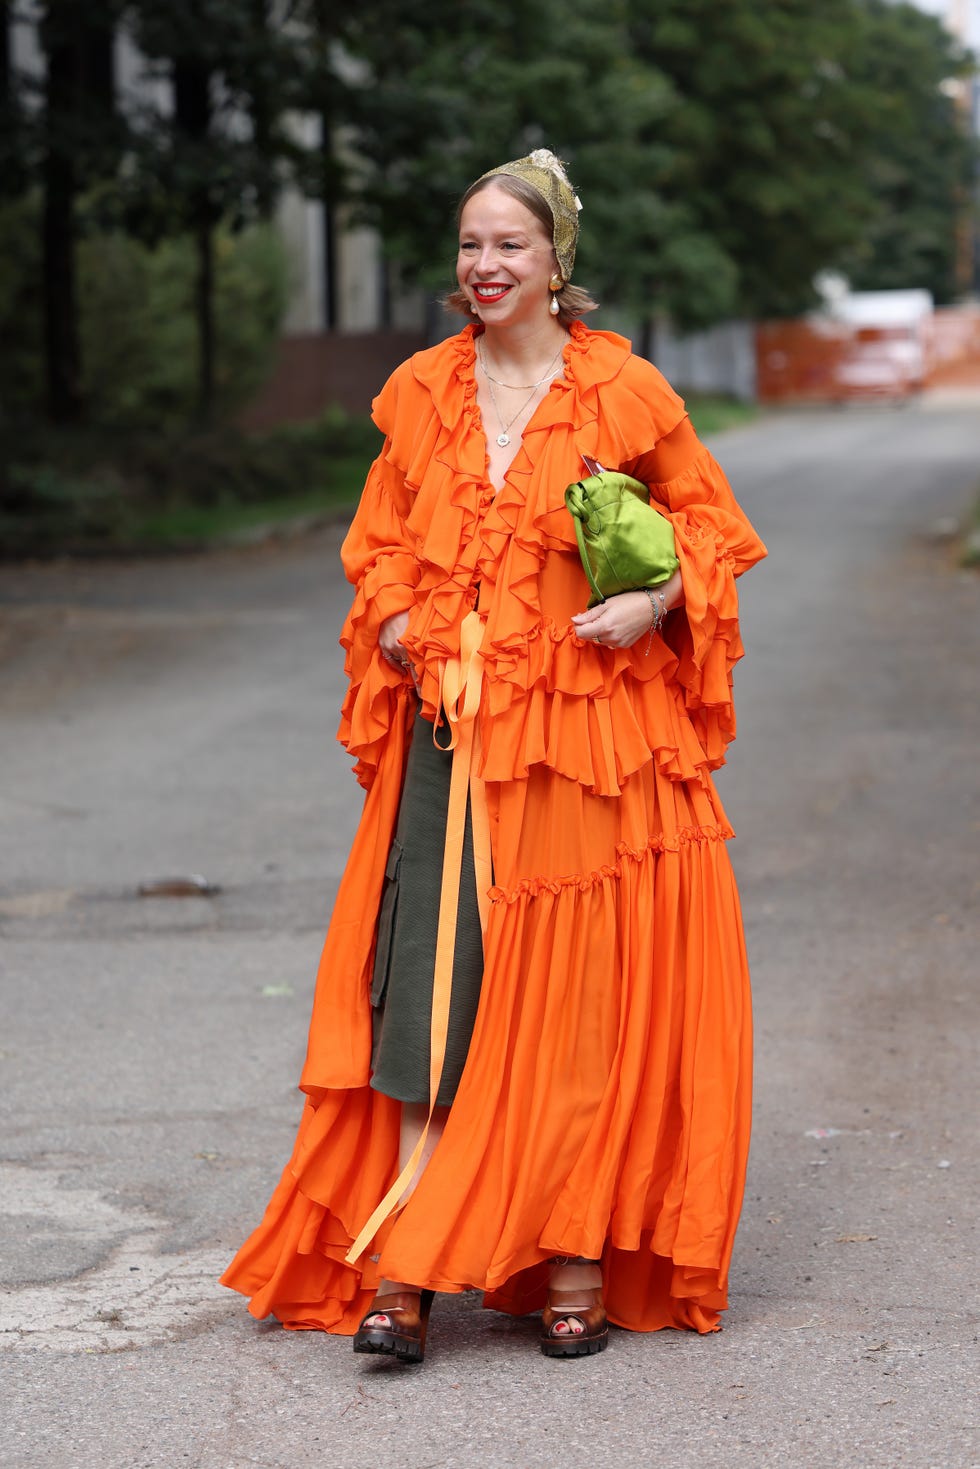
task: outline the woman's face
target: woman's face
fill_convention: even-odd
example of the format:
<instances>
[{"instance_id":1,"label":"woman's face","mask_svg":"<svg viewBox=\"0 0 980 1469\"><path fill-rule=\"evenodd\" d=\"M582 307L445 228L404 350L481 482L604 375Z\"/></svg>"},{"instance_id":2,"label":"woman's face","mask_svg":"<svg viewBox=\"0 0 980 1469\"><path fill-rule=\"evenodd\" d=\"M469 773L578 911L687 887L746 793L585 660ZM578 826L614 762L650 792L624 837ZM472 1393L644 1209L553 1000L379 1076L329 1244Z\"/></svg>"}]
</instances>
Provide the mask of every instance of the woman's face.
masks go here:
<instances>
[{"instance_id":1,"label":"woman's face","mask_svg":"<svg viewBox=\"0 0 980 1469\"><path fill-rule=\"evenodd\" d=\"M547 316L550 303L549 281L557 266L551 237L535 215L505 190L491 183L468 200L461 215L457 273L458 283L487 325L511 325Z\"/></svg>"}]
</instances>

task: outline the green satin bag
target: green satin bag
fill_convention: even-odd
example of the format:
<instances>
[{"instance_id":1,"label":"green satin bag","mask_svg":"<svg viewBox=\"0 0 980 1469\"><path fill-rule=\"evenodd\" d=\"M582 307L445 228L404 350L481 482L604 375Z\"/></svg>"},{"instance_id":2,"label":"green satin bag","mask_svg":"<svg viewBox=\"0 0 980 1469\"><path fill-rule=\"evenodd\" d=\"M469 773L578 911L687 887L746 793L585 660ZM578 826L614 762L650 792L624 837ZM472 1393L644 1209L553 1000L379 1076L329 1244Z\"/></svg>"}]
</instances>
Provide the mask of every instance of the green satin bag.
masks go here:
<instances>
[{"instance_id":1,"label":"green satin bag","mask_svg":"<svg viewBox=\"0 0 980 1469\"><path fill-rule=\"evenodd\" d=\"M650 505L648 487L624 473L605 470L570 485L565 492L565 503L573 518L579 551L585 573L594 594L589 603L591 607L620 592L658 586L669 579L678 566L671 522Z\"/></svg>"}]
</instances>

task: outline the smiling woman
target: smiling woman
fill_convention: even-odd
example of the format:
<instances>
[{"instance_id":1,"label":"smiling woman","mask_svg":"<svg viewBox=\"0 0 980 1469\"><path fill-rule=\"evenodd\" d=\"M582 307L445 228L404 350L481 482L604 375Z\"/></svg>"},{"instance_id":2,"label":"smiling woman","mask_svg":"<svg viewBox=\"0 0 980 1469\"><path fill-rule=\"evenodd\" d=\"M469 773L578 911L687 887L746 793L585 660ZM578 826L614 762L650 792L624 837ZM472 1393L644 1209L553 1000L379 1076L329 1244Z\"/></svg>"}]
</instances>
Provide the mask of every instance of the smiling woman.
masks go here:
<instances>
[{"instance_id":1,"label":"smiling woman","mask_svg":"<svg viewBox=\"0 0 980 1469\"><path fill-rule=\"evenodd\" d=\"M766 553L671 388L622 338L583 326L592 298L572 285L579 206L560 161L541 149L479 178L460 202L456 306L476 318L456 337L401 364L375 401L374 419L386 437L342 552L355 600L342 634L349 684L339 731L368 795L322 957L302 1085L308 1099L293 1155L261 1223L222 1278L287 1326L353 1334L355 1351L421 1361L434 1292L480 1289L488 1306L518 1314L543 1307L540 1349L549 1357L592 1355L607 1346L609 1320L635 1330L718 1330L742 1191L749 1132L750 1014L739 905L724 842L732 834L710 777L734 732L730 671L740 655L735 577ZM592 608L563 491L580 477L585 454L640 480L672 527L679 570L656 590L625 591Z\"/></svg>"},{"instance_id":2,"label":"smiling woman","mask_svg":"<svg viewBox=\"0 0 980 1469\"><path fill-rule=\"evenodd\" d=\"M507 172L506 167L492 171L475 182L464 194L457 209L457 223L460 228L460 258L457 263L457 273L463 252L471 256L480 244L477 240L464 240L464 214L472 199L492 186L494 193L506 195L524 208L524 228L533 227L527 217L536 222L549 246L549 255L558 266L557 271L549 272L549 287L552 293L550 310L564 327L598 307L588 291L570 284L577 244L579 200L573 195L570 209L559 180L557 186L549 185L547 176L554 172L546 162L534 165L536 183L529 182L527 178ZM465 314L476 304L476 296L468 294L460 276L460 289L446 297L446 305ZM499 242L508 254L521 248L521 241L505 239ZM545 155L545 150L539 150L530 159ZM468 229L472 221L468 217L465 222Z\"/></svg>"},{"instance_id":3,"label":"smiling woman","mask_svg":"<svg viewBox=\"0 0 980 1469\"><path fill-rule=\"evenodd\" d=\"M456 269L459 288L446 304L479 316L486 327L477 345L479 373L477 399L485 422L497 427L496 435L488 434L488 472L491 483L498 489L519 448L521 430L530 420L557 372L570 323L597 306L587 292L568 284L574 263L578 226L578 203L564 177L532 154L530 166L535 172L537 185L517 174L495 169L474 183L463 196L458 210L459 244ZM533 372L531 382L506 381ZM548 301L548 320L542 318L541 302ZM499 351L499 361L491 358L491 340Z\"/></svg>"}]
</instances>

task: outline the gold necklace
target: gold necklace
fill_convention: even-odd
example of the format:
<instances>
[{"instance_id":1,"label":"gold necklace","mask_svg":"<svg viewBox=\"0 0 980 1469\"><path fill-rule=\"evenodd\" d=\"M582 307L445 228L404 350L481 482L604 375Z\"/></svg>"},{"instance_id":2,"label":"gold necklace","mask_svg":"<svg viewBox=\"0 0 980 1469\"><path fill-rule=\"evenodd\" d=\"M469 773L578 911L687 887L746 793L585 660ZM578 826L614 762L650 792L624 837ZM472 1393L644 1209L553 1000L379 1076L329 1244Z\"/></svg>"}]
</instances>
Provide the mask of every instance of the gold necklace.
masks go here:
<instances>
[{"instance_id":1,"label":"gold necklace","mask_svg":"<svg viewBox=\"0 0 980 1469\"><path fill-rule=\"evenodd\" d=\"M494 390L495 381L487 371L483 354L478 345L480 362L488 381L491 399L500 429L495 441L499 447L506 447L512 442L508 431L527 408L539 387L550 377L554 376L558 359L564 347L561 347L552 362L550 371L533 385L521 385L532 387L528 397L509 421L505 423L501 414ZM497 385L508 387L501 383Z\"/></svg>"},{"instance_id":2,"label":"gold necklace","mask_svg":"<svg viewBox=\"0 0 980 1469\"><path fill-rule=\"evenodd\" d=\"M477 341L477 352L482 369L488 380L498 386L517 391L537 388L554 375L558 359L564 349L564 343L561 344L544 375L532 384L514 385L505 384L492 376L488 368L482 335Z\"/></svg>"}]
</instances>

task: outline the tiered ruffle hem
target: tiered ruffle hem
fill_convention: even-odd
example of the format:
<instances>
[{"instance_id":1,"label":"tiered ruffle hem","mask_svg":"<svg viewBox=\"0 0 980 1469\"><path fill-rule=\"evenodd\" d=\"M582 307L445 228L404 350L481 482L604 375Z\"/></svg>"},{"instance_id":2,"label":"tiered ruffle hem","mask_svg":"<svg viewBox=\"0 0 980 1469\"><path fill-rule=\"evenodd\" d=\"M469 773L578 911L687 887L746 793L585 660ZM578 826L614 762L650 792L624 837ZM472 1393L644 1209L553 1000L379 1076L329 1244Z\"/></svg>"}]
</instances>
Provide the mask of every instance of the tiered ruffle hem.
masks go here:
<instances>
[{"instance_id":1,"label":"tiered ruffle hem","mask_svg":"<svg viewBox=\"0 0 980 1469\"><path fill-rule=\"evenodd\" d=\"M353 1332L381 1275L443 1290L479 1288L495 1308L523 1313L543 1304L548 1258L557 1254L602 1257L610 1319L632 1329L717 1329L741 1199L749 1136L750 1030L748 979L738 902L724 840L732 835L710 778L734 732L730 672L740 653L735 576L765 553L711 457L694 437L679 401L652 367L631 357L621 339L574 326L562 376L536 411L502 490L493 495L475 393L473 328L402 365L374 405L385 439L343 553L357 595L342 637L350 682L340 729L367 797L321 962L302 1086L308 1097L294 1151L264 1218L222 1279L251 1298L250 1310L291 1327ZM397 1174L399 1105L370 1088L370 974L377 912L416 696L376 649L379 624L396 611L410 611L405 643L419 672L423 715L435 719L444 660L458 654L460 622L475 605L484 621L479 773L486 782L494 867L483 989L468 1059L443 1137L409 1202L387 1222L356 1268L344 1262L352 1241ZM568 621L587 596L562 491L581 472L581 452L640 474L673 524L687 601L650 649L615 650L580 641Z\"/></svg>"}]
</instances>

